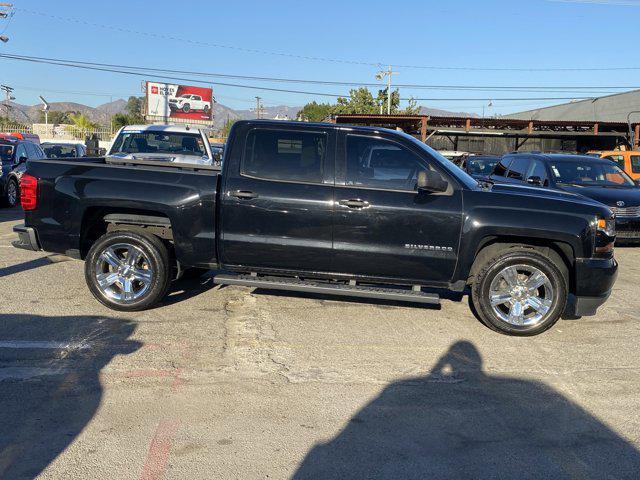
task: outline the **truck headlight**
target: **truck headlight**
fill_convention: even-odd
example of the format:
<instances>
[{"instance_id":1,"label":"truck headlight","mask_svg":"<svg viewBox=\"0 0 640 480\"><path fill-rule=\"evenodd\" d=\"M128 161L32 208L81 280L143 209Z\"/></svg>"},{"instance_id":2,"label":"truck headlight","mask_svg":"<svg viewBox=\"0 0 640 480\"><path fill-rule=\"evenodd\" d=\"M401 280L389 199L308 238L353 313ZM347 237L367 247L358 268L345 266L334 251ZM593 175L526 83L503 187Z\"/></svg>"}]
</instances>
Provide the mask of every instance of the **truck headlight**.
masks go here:
<instances>
[{"instance_id":1,"label":"truck headlight","mask_svg":"<svg viewBox=\"0 0 640 480\"><path fill-rule=\"evenodd\" d=\"M616 233L615 222L615 217L611 217L606 219L604 218L597 218L597 231L601 232L610 237L615 237Z\"/></svg>"},{"instance_id":2,"label":"truck headlight","mask_svg":"<svg viewBox=\"0 0 640 480\"><path fill-rule=\"evenodd\" d=\"M613 253L616 233L615 222L615 217L613 216L607 218L602 218L600 217L596 218L596 230L595 234L594 251L598 254L608 254L612 252Z\"/></svg>"}]
</instances>

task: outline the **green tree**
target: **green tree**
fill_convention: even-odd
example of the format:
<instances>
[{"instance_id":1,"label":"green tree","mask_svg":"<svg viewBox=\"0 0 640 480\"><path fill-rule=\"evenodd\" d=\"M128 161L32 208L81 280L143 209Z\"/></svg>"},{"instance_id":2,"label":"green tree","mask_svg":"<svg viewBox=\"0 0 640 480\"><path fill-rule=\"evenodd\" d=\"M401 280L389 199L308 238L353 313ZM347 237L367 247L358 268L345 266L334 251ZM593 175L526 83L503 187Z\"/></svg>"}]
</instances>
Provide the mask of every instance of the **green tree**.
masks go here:
<instances>
[{"instance_id":1,"label":"green tree","mask_svg":"<svg viewBox=\"0 0 640 480\"><path fill-rule=\"evenodd\" d=\"M235 122L235 120L227 119L221 130L221 136L225 138L227 138L233 125Z\"/></svg>"},{"instance_id":2,"label":"green tree","mask_svg":"<svg viewBox=\"0 0 640 480\"><path fill-rule=\"evenodd\" d=\"M349 93L349 98L339 97L336 104L333 109L332 114L372 114L379 113L379 107L370 91L365 87L361 87L356 89L351 89Z\"/></svg>"},{"instance_id":3,"label":"green tree","mask_svg":"<svg viewBox=\"0 0 640 480\"><path fill-rule=\"evenodd\" d=\"M305 105L298 115L301 120L312 121L320 121L331 115L344 114L378 114L387 112L387 88L379 90L375 98L368 88L364 87L355 89L351 89L349 97L339 97L335 104L311 102ZM394 114L400 113L410 115L418 114L420 109L416 102L412 97L409 101L405 109L400 109L400 91L397 89L391 93L391 113Z\"/></svg>"},{"instance_id":4,"label":"green tree","mask_svg":"<svg viewBox=\"0 0 640 480\"><path fill-rule=\"evenodd\" d=\"M117 129L132 124L131 120L129 115L122 113L118 113L113 116L111 120L112 128Z\"/></svg>"},{"instance_id":5,"label":"green tree","mask_svg":"<svg viewBox=\"0 0 640 480\"><path fill-rule=\"evenodd\" d=\"M55 125L63 124L67 124L71 123L69 116L69 112L54 110L56 111L49 111L47 117L45 116L45 112L41 111L39 115L39 123L45 123L45 118L47 118L49 124L57 124Z\"/></svg>"},{"instance_id":6,"label":"green tree","mask_svg":"<svg viewBox=\"0 0 640 480\"><path fill-rule=\"evenodd\" d=\"M94 129L98 127L99 125L93 122L86 116L80 113L70 114L69 117L72 126L85 131Z\"/></svg>"},{"instance_id":7,"label":"green tree","mask_svg":"<svg viewBox=\"0 0 640 480\"><path fill-rule=\"evenodd\" d=\"M144 123L145 120L143 114L144 99L142 97L130 96L125 107L125 111L129 118L129 124L139 124Z\"/></svg>"},{"instance_id":8,"label":"green tree","mask_svg":"<svg viewBox=\"0 0 640 480\"><path fill-rule=\"evenodd\" d=\"M303 121L314 122L320 122L331 116L333 110L333 106L328 103L318 103L315 101L308 103L297 114L298 119Z\"/></svg>"},{"instance_id":9,"label":"green tree","mask_svg":"<svg viewBox=\"0 0 640 480\"><path fill-rule=\"evenodd\" d=\"M93 122L86 116L80 113L76 113L68 115L71 123L66 129L76 138L80 139L84 139L88 133L95 129L99 127L99 125Z\"/></svg>"}]
</instances>

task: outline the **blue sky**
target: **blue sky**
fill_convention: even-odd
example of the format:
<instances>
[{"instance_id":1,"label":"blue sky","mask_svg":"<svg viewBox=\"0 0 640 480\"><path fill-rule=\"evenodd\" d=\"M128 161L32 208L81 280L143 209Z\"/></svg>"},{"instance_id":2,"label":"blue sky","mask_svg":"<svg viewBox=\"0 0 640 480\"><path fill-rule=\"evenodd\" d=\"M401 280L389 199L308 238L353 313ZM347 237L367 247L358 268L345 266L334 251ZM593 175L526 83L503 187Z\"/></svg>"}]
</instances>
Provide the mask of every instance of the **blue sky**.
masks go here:
<instances>
[{"instance_id":1,"label":"blue sky","mask_svg":"<svg viewBox=\"0 0 640 480\"><path fill-rule=\"evenodd\" d=\"M310 56L357 62L405 65L393 79L397 83L491 86L640 86L640 69L609 71L496 71L411 68L407 65L476 68L586 68L639 67L638 46L639 0L509 0L337 1L333 0L313 1L176 1L111 0L107 2L12 0L17 10L10 24L0 21L0 31L11 38L8 44L0 44L0 53L16 54L217 73L341 81L373 82L377 66L356 63L310 60L297 57ZM73 101L94 105L141 92L141 78L32 64L0 59L0 82L14 86L18 103L36 104L40 93L50 101ZM311 100L332 100L317 96L213 85L218 101L235 109L253 107L255 94L262 96L266 105L301 105ZM458 111L482 112L483 104L488 114L516 111L561 102L494 100L491 108L486 100L420 101L424 105ZM577 93L489 92L431 91L402 88L401 97L478 98L577 96ZM247 84L339 94L347 93L349 87L281 84L235 81ZM248 52L252 49L295 55L289 56ZM118 31L118 27L154 35Z\"/></svg>"}]
</instances>

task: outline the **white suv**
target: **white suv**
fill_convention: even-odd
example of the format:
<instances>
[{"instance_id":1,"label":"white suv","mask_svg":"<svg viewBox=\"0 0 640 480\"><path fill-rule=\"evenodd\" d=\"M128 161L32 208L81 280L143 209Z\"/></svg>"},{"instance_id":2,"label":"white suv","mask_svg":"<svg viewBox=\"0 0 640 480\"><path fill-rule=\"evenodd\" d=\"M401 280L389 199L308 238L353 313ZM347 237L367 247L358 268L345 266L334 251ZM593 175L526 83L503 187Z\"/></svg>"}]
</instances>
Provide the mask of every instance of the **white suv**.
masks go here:
<instances>
[{"instance_id":1,"label":"white suv","mask_svg":"<svg viewBox=\"0 0 640 480\"><path fill-rule=\"evenodd\" d=\"M200 95L190 94L183 94L178 97L170 98L169 103L171 109L181 110L185 113L192 111L201 111L208 112L211 108L211 103L203 100Z\"/></svg>"}]
</instances>

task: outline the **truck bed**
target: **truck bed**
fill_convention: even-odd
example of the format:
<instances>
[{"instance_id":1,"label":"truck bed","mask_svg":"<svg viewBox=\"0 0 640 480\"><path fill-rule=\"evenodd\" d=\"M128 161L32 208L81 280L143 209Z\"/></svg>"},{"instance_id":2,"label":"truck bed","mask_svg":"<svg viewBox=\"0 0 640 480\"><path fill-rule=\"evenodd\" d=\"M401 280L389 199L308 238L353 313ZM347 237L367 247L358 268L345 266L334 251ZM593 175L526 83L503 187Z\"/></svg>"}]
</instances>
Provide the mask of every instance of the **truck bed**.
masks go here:
<instances>
[{"instance_id":1,"label":"truck bed","mask_svg":"<svg viewBox=\"0 0 640 480\"><path fill-rule=\"evenodd\" d=\"M29 162L28 173L38 178L39 198L37 213L26 211L26 222L36 228L39 242L44 250L82 258L86 252L87 226L101 221L107 215L114 212L163 217L170 219L177 258L186 265L207 267L216 264L215 220L216 216L216 197L219 179L219 171L211 166L172 164L153 164L143 161L112 162L103 157L91 157L78 160L42 160Z\"/></svg>"}]
</instances>

